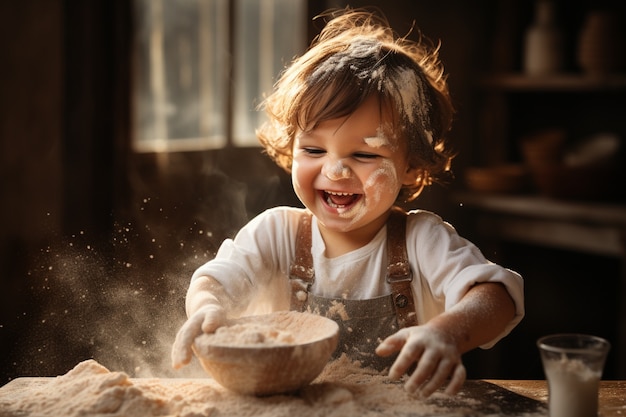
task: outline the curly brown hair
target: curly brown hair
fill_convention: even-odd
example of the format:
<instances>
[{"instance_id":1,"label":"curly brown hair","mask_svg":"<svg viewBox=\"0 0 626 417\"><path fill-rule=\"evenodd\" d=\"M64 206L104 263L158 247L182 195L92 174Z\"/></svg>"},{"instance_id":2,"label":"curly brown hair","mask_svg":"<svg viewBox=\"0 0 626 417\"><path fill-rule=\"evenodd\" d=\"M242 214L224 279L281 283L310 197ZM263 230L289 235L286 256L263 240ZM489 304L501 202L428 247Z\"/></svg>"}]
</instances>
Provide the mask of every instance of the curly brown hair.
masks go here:
<instances>
[{"instance_id":1,"label":"curly brown hair","mask_svg":"<svg viewBox=\"0 0 626 417\"><path fill-rule=\"evenodd\" d=\"M409 165L420 173L414 184L404 186L399 198L411 200L449 169L453 154L447 149L445 135L450 130L454 111L443 69L438 57L439 48L423 37L417 42L396 35L384 17L368 10L347 8L323 15L330 19L305 54L296 59L281 75L272 92L261 104L270 119L257 130L257 135L266 152L280 166L290 173L293 156L293 142L297 132L309 130L320 122L352 114L371 94L377 94L382 105L388 109L392 119L388 121L395 135L407 140Z\"/></svg>"}]
</instances>

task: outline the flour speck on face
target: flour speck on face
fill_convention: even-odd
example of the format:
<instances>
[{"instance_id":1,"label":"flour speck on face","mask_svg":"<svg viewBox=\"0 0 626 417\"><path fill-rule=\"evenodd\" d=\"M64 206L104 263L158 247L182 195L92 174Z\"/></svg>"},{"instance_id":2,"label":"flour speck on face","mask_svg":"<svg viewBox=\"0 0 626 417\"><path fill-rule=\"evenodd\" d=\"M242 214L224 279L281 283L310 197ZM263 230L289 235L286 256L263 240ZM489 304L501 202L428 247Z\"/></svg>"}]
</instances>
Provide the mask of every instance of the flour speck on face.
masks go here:
<instances>
[{"instance_id":1,"label":"flour speck on face","mask_svg":"<svg viewBox=\"0 0 626 417\"><path fill-rule=\"evenodd\" d=\"M364 138L365 143L369 146L373 148L381 148L384 146L390 146L390 142L386 136L384 131L381 126L377 130L377 136L368 137Z\"/></svg>"},{"instance_id":2,"label":"flour speck on face","mask_svg":"<svg viewBox=\"0 0 626 417\"><path fill-rule=\"evenodd\" d=\"M351 176L351 172L350 168L343 163L341 159L328 164L323 165L321 173L328 178L334 181L337 181L343 179L349 179Z\"/></svg>"}]
</instances>

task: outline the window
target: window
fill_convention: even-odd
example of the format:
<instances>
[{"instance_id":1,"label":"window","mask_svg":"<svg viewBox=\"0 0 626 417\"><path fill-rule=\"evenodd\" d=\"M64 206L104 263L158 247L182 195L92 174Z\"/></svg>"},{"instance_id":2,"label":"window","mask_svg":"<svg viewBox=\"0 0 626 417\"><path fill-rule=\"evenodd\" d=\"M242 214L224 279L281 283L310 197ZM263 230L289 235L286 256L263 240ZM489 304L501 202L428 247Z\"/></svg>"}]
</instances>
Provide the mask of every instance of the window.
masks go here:
<instances>
[{"instance_id":1,"label":"window","mask_svg":"<svg viewBox=\"0 0 626 417\"><path fill-rule=\"evenodd\" d=\"M235 21L240 25L235 34L235 81L234 108L236 121L233 127L234 141L235 145L245 145L256 144L255 129L263 121L264 113L255 111L263 94L271 91L273 83L282 69L291 61L294 56L302 53L306 45L306 2L301 0L245 0L240 2L244 7L238 7Z\"/></svg>"},{"instance_id":2,"label":"window","mask_svg":"<svg viewBox=\"0 0 626 417\"><path fill-rule=\"evenodd\" d=\"M306 44L306 0L134 0L136 21L134 104L134 128L133 141L135 150L155 152L219 148L229 144L240 146L253 146L257 144L254 130L263 120L263 114L256 109L264 94L270 91L277 76L293 57L303 52Z\"/></svg>"}]
</instances>

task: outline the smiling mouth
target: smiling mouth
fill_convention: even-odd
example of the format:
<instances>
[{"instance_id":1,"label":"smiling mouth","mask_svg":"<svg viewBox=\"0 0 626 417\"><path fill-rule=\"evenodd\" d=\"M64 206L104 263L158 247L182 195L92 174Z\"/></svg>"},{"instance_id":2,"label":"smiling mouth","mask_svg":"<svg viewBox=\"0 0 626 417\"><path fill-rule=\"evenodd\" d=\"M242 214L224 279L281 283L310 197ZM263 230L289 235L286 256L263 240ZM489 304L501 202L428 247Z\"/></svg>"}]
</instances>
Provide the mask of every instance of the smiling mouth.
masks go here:
<instances>
[{"instance_id":1,"label":"smiling mouth","mask_svg":"<svg viewBox=\"0 0 626 417\"><path fill-rule=\"evenodd\" d=\"M361 194L348 193L327 191L321 191L323 198L327 205L331 207L336 209L340 209L348 207L355 203L361 198Z\"/></svg>"}]
</instances>

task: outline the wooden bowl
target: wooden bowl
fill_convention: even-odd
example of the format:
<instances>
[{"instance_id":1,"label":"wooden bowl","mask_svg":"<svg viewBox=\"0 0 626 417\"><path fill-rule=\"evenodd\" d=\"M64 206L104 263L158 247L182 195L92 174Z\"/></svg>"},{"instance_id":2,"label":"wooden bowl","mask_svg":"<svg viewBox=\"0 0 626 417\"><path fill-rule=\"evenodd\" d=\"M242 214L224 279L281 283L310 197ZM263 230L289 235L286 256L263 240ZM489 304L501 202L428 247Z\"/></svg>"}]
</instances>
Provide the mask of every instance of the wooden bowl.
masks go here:
<instances>
[{"instance_id":1,"label":"wooden bowl","mask_svg":"<svg viewBox=\"0 0 626 417\"><path fill-rule=\"evenodd\" d=\"M283 311L265 315L251 316L230 321L228 325L219 329L213 334L204 334L196 338L193 348L203 368L221 385L238 393L262 396L293 392L307 385L321 373L337 346L339 333L339 328L336 322L323 316L292 311Z\"/></svg>"},{"instance_id":2,"label":"wooden bowl","mask_svg":"<svg viewBox=\"0 0 626 417\"><path fill-rule=\"evenodd\" d=\"M565 144L567 137L566 132L560 129L548 129L522 138L521 143L521 147L522 155L526 164L531 167L538 166L553 165L562 161Z\"/></svg>"}]
</instances>

